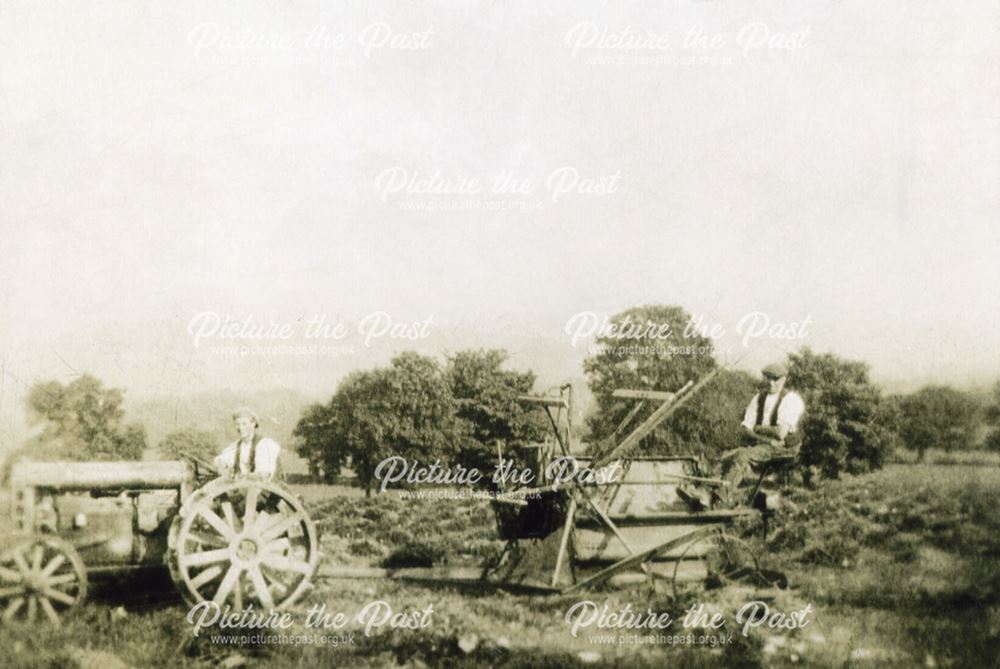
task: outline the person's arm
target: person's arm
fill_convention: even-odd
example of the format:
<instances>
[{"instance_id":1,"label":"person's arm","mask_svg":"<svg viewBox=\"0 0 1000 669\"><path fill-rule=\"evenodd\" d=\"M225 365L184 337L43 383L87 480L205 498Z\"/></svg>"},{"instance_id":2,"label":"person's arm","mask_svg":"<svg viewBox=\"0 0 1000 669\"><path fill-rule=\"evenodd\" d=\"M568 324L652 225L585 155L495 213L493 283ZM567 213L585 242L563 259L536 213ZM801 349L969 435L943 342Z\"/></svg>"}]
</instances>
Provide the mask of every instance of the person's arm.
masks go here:
<instances>
[{"instance_id":1,"label":"person's arm","mask_svg":"<svg viewBox=\"0 0 1000 669\"><path fill-rule=\"evenodd\" d=\"M801 397L796 393L790 392L785 397L779 407L777 419L778 427L773 429L778 429L781 435L781 439L784 441L790 433L797 431L799 422L804 412L804 402Z\"/></svg>"},{"instance_id":2,"label":"person's arm","mask_svg":"<svg viewBox=\"0 0 1000 669\"><path fill-rule=\"evenodd\" d=\"M745 411L744 418L740 428L740 434L744 441L751 443L757 442L757 436L754 430L754 425L756 418L756 411L758 399L758 395L754 395L751 399Z\"/></svg>"},{"instance_id":3,"label":"person's arm","mask_svg":"<svg viewBox=\"0 0 1000 669\"><path fill-rule=\"evenodd\" d=\"M213 462L220 475L230 475L235 469L235 462L236 448L235 444L231 444L222 451L219 455L214 458Z\"/></svg>"},{"instance_id":4,"label":"person's arm","mask_svg":"<svg viewBox=\"0 0 1000 669\"><path fill-rule=\"evenodd\" d=\"M766 425L755 426L759 395L755 395L751 400L745 412L743 423L741 425L741 435L745 443L752 446L761 445L780 445L782 437L778 436L776 429Z\"/></svg>"},{"instance_id":5,"label":"person's arm","mask_svg":"<svg viewBox=\"0 0 1000 669\"><path fill-rule=\"evenodd\" d=\"M754 431L756 435L765 437L771 439L784 440L790 430L790 426L786 424L781 423L779 417L779 424L776 426L765 425L757 426Z\"/></svg>"},{"instance_id":6,"label":"person's arm","mask_svg":"<svg viewBox=\"0 0 1000 669\"><path fill-rule=\"evenodd\" d=\"M762 442L777 446L783 446L789 434L797 429L798 422L804 410L804 404L800 396L795 393L788 393L782 400L778 408L777 425L761 425L754 428L756 434Z\"/></svg>"}]
</instances>

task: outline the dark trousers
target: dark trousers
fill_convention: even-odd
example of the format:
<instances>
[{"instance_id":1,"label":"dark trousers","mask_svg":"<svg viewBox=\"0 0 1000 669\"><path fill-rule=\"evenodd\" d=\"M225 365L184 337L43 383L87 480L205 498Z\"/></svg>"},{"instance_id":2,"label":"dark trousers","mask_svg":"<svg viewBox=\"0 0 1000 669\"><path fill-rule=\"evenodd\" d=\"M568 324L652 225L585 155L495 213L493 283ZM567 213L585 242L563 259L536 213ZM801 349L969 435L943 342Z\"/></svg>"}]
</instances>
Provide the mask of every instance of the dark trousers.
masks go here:
<instances>
[{"instance_id":1,"label":"dark trousers","mask_svg":"<svg viewBox=\"0 0 1000 669\"><path fill-rule=\"evenodd\" d=\"M772 460L786 458L790 455L794 455L794 450L783 445L762 444L760 445L743 447L732 450L723 455L723 468L722 477L727 483L728 492L731 497L742 483L753 475L753 467L766 464Z\"/></svg>"}]
</instances>

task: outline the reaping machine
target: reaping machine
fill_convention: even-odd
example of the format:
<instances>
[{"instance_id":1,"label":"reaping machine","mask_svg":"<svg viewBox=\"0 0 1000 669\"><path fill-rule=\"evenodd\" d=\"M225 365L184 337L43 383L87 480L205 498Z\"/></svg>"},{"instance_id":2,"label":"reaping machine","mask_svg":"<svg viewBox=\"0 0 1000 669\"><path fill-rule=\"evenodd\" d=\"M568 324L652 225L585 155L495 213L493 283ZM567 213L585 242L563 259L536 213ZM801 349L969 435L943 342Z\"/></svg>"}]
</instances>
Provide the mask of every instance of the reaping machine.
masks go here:
<instances>
[{"instance_id":1,"label":"reaping machine","mask_svg":"<svg viewBox=\"0 0 1000 669\"><path fill-rule=\"evenodd\" d=\"M545 411L553 431L546 443L520 447L508 453L498 444L498 465L512 464L532 470L531 484L500 485L491 497L499 535L507 544L499 558L479 567L417 567L396 569L327 565L320 575L325 578L386 578L432 582L465 583L539 593L572 593L610 581L621 583L645 581L655 588L664 581L670 583L675 599L688 584L722 586L737 580L764 587L787 585L787 579L778 572L762 569L754 549L732 529L742 519L767 518L767 508L706 508L694 511L677 493L681 484L711 488L723 485L724 481L702 475L697 458L689 455L644 457L633 455L642 440L714 376L712 372L696 383L690 382L676 392L621 389L613 394L621 400L638 401L600 451L586 456L572 454L572 387L562 386L557 395L521 396L520 401ZM563 480L550 467L567 463L589 473ZM648 416L629 431L648 401L659 404Z\"/></svg>"},{"instance_id":2,"label":"reaping machine","mask_svg":"<svg viewBox=\"0 0 1000 669\"><path fill-rule=\"evenodd\" d=\"M279 484L252 478L216 478L200 486L203 463L181 461L139 462L20 462L13 467L10 480L14 535L0 554L0 616L4 621L45 619L58 624L60 616L86 598L89 576L148 568L168 568L176 586L187 602L212 601L241 609L249 602L266 609L289 606L309 588L320 558L316 528L298 499Z\"/></svg>"},{"instance_id":3,"label":"reaping machine","mask_svg":"<svg viewBox=\"0 0 1000 669\"><path fill-rule=\"evenodd\" d=\"M633 581L668 581L676 598L686 583L723 585L736 580L767 586L788 583L781 573L761 569L755 550L731 529L738 521L762 515L766 525L767 508L692 508L677 494L680 485L709 489L724 485L724 481L703 475L696 457L685 455L645 457L634 454L642 440L715 375L710 374L696 383L690 382L676 392L618 389L613 395L620 400L637 402L602 448L587 457L570 452L572 396L570 386L560 387L558 396L521 396L520 401L545 410L555 438L520 455L537 471L536 486L507 489L493 501L500 535L508 544L498 564L489 569L488 580L539 590L566 593L591 587L612 579L625 583ZM561 482L550 465L568 460L589 475ZM648 402L657 407L643 420L631 427Z\"/></svg>"}]
</instances>

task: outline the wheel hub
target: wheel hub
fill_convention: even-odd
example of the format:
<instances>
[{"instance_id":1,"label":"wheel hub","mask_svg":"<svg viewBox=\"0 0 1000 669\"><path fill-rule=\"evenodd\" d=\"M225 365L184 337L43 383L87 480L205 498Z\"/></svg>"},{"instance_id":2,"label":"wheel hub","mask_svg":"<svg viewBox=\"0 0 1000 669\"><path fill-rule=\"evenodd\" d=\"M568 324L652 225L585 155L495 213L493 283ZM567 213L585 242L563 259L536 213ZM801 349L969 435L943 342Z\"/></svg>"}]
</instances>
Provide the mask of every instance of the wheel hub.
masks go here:
<instances>
[{"instance_id":1,"label":"wheel hub","mask_svg":"<svg viewBox=\"0 0 1000 669\"><path fill-rule=\"evenodd\" d=\"M254 540L247 538L243 538L238 540L235 551L238 558L244 561L251 561L258 555L258 546Z\"/></svg>"}]
</instances>

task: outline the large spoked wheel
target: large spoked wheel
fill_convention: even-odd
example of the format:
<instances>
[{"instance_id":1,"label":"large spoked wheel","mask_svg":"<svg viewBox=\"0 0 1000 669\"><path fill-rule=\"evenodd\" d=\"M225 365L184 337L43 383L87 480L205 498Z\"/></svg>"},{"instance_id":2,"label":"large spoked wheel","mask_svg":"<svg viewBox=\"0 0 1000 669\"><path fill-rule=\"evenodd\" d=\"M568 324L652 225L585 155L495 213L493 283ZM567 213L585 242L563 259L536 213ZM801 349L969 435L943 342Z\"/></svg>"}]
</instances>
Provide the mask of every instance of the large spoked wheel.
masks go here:
<instances>
[{"instance_id":1,"label":"large spoked wheel","mask_svg":"<svg viewBox=\"0 0 1000 669\"><path fill-rule=\"evenodd\" d=\"M745 541L721 531L713 534L706 540L707 544L700 544L704 551L700 558L705 564L707 575L704 583L707 588L720 588L738 582L749 582L756 583L762 580L759 562L755 552ZM678 600L683 584L679 577L679 570L685 559L690 559L694 557L693 551L700 542L693 542L686 546L674 564L672 587L674 598Z\"/></svg>"},{"instance_id":2,"label":"large spoked wheel","mask_svg":"<svg viewBox=\"0 0 1000 669\"><path fill-rule=\"evenodd\" d=\"M188 602L213 601L220 605L228 603L240 610L250 603L268 609L291 606L309 587L320 557L315 526L298 500L281 487L272 483L249 479L216 479L194 493L185 501L172 525L169 540L168 563L175 583Z\"/></svg>"},{"instance_id":3,"label":"large spoked wheel","mask_svg":"<svg viewBox=\"0 0 1000 669\"><path fill-rule=\"evenodd\" d=\"M86 596L87 580L85 567L75 548L69 543L54 537L37 537L22 542L0 555L0 610L4 622L19 621L33 622L42 615L55 624L59 623L61 615L79 604Z\"/></svg>"}]
</instances>

